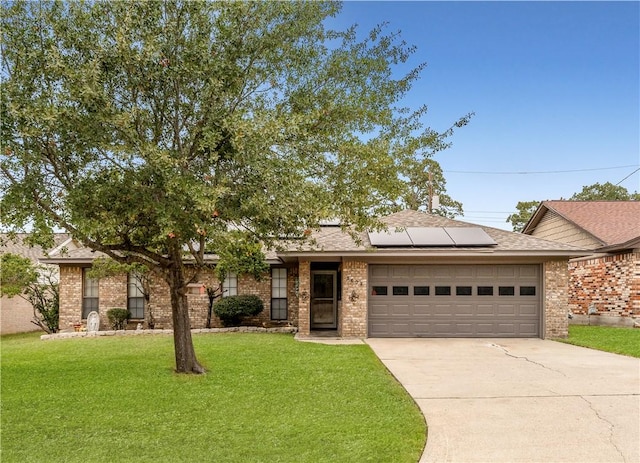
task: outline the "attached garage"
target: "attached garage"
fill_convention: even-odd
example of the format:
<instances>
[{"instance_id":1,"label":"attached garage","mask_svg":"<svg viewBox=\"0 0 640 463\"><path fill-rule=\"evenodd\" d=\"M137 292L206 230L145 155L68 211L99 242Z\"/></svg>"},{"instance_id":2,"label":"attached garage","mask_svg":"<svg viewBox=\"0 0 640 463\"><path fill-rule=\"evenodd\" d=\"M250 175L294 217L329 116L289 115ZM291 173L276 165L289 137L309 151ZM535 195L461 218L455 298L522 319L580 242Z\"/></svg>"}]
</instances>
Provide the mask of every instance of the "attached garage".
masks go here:
<instances>
[{"instance_id":1,"label":"attached garage","mask_svg":"<svg viewBox=\"0 0 640 463\"><path fill-rule=\"evenodd\" d=\"M541 287L541 266L537 264L508 265L379 265L371 264L369 268L368 337L540 337L542 320Z\"/></svg>"}]
</instances>

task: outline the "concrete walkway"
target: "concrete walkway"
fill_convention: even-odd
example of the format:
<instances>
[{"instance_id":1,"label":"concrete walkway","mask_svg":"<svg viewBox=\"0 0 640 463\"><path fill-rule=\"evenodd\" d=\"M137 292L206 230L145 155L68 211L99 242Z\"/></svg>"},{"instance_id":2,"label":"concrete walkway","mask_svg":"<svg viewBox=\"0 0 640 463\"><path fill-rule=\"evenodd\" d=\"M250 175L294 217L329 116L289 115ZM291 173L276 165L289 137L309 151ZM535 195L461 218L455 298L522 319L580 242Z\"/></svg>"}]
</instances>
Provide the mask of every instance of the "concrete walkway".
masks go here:
<instances>
[{"instance_id":1,"label":"concrete walkway","mask_svg":"<svg viewBox=\"0 0 640 463\"><path fill-rule=\"evenodd\" d=\"M369 339L367 343L418 403L428 423L427 445L420 462L575 462L640 463L640 360L555 342L536 339Z\"/></svg>"}]
</instances>

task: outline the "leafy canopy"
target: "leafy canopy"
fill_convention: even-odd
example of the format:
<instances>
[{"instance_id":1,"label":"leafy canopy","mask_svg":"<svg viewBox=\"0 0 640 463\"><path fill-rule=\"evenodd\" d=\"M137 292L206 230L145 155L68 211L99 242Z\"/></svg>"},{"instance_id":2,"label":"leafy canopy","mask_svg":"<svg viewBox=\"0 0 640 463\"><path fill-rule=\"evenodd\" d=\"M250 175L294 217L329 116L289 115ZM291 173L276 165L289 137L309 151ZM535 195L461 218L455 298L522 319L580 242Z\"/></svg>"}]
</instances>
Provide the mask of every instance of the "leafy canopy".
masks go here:
<instances>
[{"instance_id":1,"label":"leafy canopy","mask_svg":"<svg viewBox=\"0 0 640 463\"><path fill-rule=\"evenodd\" d=\"M415 50L383 24L361 37L355 26L341 32L325 28L326 20L339 14L339 2L210 2L206 1L72 2L45 1L16 1L2 4L2 77L0 101L2 151L0 185L3 222L12 230L30 229L42 240L56 228L63 228L84 244L124 264L138 263L163 276L170 288L178 371L202 371L194 360L185 292L188 279L183 268L186 260L196 268L205 266L204 250L223 250L239 232L250 246L273 245L282 237L297 238L329 217L359 229L376 224L374 217L390 210L404 188L398 167L417 154L436 150L448 133L438 134L424 125L425 106L413 111L400 105L425 65L420 65L397 77L397 69L408 61Z\"/></svg>"}]
</instances>

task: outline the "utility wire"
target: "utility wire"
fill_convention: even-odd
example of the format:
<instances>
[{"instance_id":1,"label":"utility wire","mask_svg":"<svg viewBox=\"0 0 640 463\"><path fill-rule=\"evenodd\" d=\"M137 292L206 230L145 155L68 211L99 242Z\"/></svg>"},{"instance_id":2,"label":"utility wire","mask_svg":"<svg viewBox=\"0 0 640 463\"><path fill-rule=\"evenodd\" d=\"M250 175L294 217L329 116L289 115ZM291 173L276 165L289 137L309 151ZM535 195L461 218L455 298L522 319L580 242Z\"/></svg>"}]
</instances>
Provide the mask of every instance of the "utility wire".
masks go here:
<instances>
[{"instance_id":1,"label":"utility wire","mask_svg":"<svg viewBox=\"0 0 640 463\"><path fill-rule=\"evenodd\" d=\"M501 172L491 171L463 171L443 170L443 173L470 174L479 174L502 175L518 175L541 174L556 174L563 173L582 172L593 171L610 170L634 167L638 168L631 175L640 169L637 165L627 165L625 166L621 166L597 168L585 169L567 170L545 171L515 171L511 172L505 171Z\"/></svg>"},{"instance_id":2,"label":"utility wire","mask_svg":"<svg viewBox=\"0 0 640 463\"><path fill-rule=\"evenodd\" d=\"M617 186L637 172L640 171L640 167L636 169L628 175L622 179L622 180L615 184Z\"/></svg>"}]
</instances>

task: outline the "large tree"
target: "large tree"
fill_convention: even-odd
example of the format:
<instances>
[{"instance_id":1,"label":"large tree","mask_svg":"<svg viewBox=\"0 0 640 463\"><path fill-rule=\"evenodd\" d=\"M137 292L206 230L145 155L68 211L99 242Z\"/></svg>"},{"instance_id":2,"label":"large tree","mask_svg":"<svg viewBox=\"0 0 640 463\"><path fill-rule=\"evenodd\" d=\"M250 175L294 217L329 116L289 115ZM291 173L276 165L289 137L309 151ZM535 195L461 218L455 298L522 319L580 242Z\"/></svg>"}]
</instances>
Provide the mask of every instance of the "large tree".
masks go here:
<instances>
[{"instance_id":1,"label":"large tree","mask_svg":"<svg viewBox=\"0 0 640 463\"><path fill-rule=\"evenodd\" d=\"M204 372L196 358L190 332L186 288L194 273L186 270L185 263L196 271L204 265L204 252L227 246L242 232L245 240L274 247L278 238L299 238L325 218L340 218L345 226L359 229L377 224L373 217L393 205L402 188L397 165L420 151L428 151L438 137L422 123L425 107L411 112L398 105L420 74L422 65L397 78L396 66L406 62L414 49L381 26L360 38L355 27L337 32L326 28L327 19L339 13L340 5L333 2L214 2L188 1L9 2L2 5L1 178L3 221L14 230L29 229L44 241L55 227L66 229L84 244L124 264L140 263L163 278L170 288L177 372Z\"/></svg>"}]
</instances>

